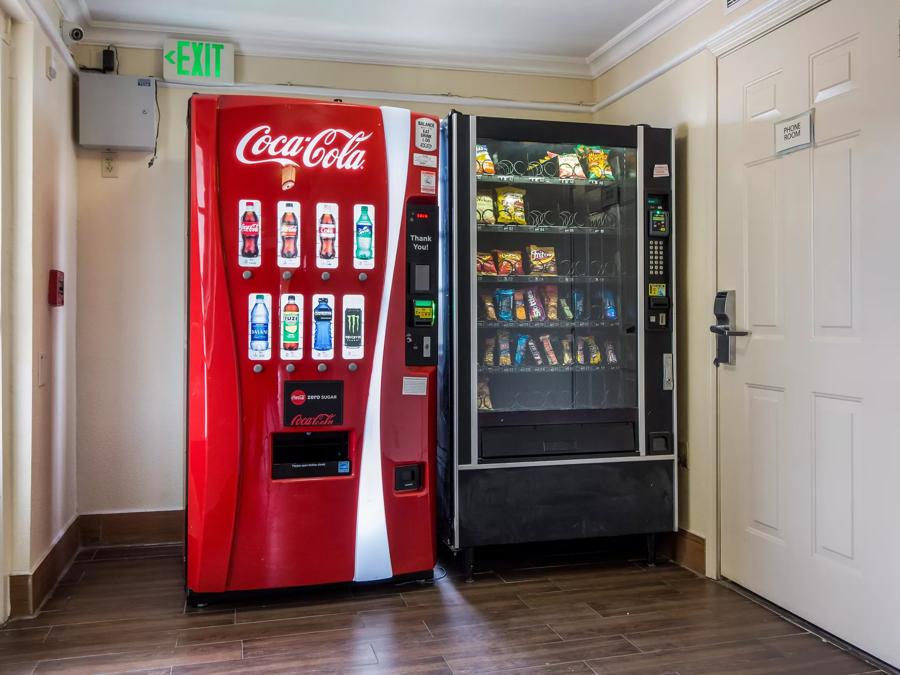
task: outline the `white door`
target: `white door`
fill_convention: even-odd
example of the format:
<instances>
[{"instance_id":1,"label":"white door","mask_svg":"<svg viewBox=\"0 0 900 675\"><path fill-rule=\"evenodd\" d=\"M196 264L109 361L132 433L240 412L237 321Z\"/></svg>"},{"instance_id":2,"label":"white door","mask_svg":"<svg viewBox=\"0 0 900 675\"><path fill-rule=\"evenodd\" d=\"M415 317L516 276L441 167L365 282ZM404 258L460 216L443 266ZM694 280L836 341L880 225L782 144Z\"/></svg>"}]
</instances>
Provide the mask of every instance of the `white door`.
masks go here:
<instances>
[{"instance_id":1,"label":"white door","mask_svg":"<svg viewBox=\"0 0 900 675\"><path fill-rule=\"evenodd\" d=\"M834 0L719 60L718 288L736 290L736 328L752 331L749 337L736 337L736 365L718 368L721 481L721 568L724 576L888 662L900 666L900 328L900 66L897 0ZM815 146L782 156L774 156L774 122L814 108Z\"/></svg>"}]
</instances>

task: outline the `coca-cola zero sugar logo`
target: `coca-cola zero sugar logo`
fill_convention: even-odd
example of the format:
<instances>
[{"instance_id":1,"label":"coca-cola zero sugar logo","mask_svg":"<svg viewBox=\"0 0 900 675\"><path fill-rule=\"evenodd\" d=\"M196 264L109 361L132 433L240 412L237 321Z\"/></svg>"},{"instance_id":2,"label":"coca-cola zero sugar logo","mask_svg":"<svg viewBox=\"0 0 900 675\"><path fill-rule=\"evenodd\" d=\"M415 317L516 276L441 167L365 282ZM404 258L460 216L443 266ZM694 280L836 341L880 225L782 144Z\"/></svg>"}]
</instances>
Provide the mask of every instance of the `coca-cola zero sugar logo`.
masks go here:
<instances>
[{"instance_id":1,"label":"coca-cola zero sugar logo","mask_svg":"<svg viewBox=\"0 0 900 675\"><path fill-rule=\"evenodd\" d=\"M299 406L306 402L306 395L304 391L298 389L291 393L290 399L292 404Z\"/></svg>"},{"instance_id":2,"label":"coca-cola zero sugar logo","mask_svg":"<svg viewBox=\"0 0 900 675\"><path fill-rule=\"evenodd\" d=\"M353 133L344 129L332 128L325 129L312 136L295 135L290 137L283 135L273 135L270 125L260 125L247 132L238 143L236 149L236 157L241 163L248 164L277 163L283 167L289 166L313 168L317 167L356 171L362 169L365 163L366 150L360 147L373 134L360 131Z\"/></svg>"}]
</instances>

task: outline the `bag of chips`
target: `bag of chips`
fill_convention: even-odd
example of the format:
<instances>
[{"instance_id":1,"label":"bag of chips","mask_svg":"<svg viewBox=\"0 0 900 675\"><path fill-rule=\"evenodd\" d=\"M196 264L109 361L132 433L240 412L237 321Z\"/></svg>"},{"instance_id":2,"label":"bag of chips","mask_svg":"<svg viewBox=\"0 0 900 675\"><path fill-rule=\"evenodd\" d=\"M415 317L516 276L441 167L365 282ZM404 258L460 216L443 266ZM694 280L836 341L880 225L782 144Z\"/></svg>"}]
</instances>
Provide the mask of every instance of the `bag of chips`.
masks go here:
<instances>
[{"instance_id":1,"label":"bag of chips","mask_svg":"<svg viewBox=\"0 0 900 675\"><path fill-rule=\"evenodd\" d=\"M500 330L498 334L499 358L498 363L499 366L512 366L512 359L510 347L510 335L508 331Z\"/></svg>"},{"instance_id":2,"label":"bag of chips","mask_svg":"<svg viewBox=\"0 0 900 675\"><path fill-rule=\"evenodd\" d=\"M493 161L486 145L482 144L476 144L476 155L475 159L476 163L476 174L486 174L491 175L495 174L495 169Z\"/></svg>"},{"instance_id":3,"label":"bag of chips","mask_svg":"<svg viewBox=\"0 0 900 675\"><path fill-rule=\"evenodd\" d=\"M495 336L489 336L485 338L483 357L483 365L488 366L493 366L495 363L495 352L496 340Z\"/></svg>"},{"instance_id":4,"label":"bag of chips","mask_svg":"<svg viewBox=\"0 0 900 675\"><path fill-rule=\"evenodd\" d=\"M496 293L497 315L500 321L513 321L513 316L514 293L513 289L498 289Z\"/></svg>"},{"instance_id":5,"label":"bag of chips","mask_svg":"<svg viewBox=\"0 0 900 675\"><path fill-rule=\"evenodd\" d=\"M556 177L559 172L559 162L558 157L549 152L548 155L539 160L530 162L526 169L526 174L531 176L552 177Z\"/></svg>"},{"instance_id":6,"label":"bag of chips","mask_svg":"<svg viewBox=\"0 0 900 675\"><path fill-rule=\"evenodd\" d=\"M493 254L486 252L476 252L476 274L490 276L497 276L497 268L495 263Z\"/></svg>"},{"instance_id":7,"label":"bag of chips","mask_svg":"<svg viewBox=\"0 0 900 675\"><path fill-rule=\"evenodd\" d=\"M526 308L524 291L518 289L514 294L514 316L517 321L526 321L528 318Z\"/></svg>"},{"instance_id":8,"label":"bag of chips","mask_svg":"<svg viewBox=\"0 0 900 675\"><path fill-rule=\"evenodd\" d=\"M482 293L481 297L485 319L489 321L497 321L497 315L494 300L489 293Z\"/></svg>"},{"instance_id":9,"label":"bag of chips","mask_svg":"<svg viewBox=\"0 0 900 675\"><path fill-rule=\"evenodd\" d=\"M587 172L587 178L595 180L613 180L615 177L609 162L609 149L601 147L595 147L584 145L577 145L576 152Z\"/></svg>"},{"instance_id":10,"label":"bag of chips","mask_svg":"<svg viewBox=\"0 0 900 675\"><path fill-rule=\"evenodd\" d=\"M488 381L485 379L479 379L477 387L477 392L478 410L491 410L493 409Z\"/></svg>"},{"instance_id":11,"label":"bag of chips","mask_svg":"<svg viewBox=\"0 0 900 675\"><path fill-rule=\"evenodd\" d=\"M532 275L557 276L556 254L555 248L551 246L542 246L530 245L526 247L526 254L528 261L528 273Z\"/></svg>"},{"instance_id":12,"label":"bag of chips","mask_svg":"<svg viewBox=\"0 0 900 675\"><path fill-rule=\"evenodd\" d=\"M497 273L501 276L520 275L524 275L523 258L521 251L494 250L493 253L497 261Z\"/></svg>"},{"instance_id":13,"label":"bag of chips","mask_svg":"<svg viewBox=\"0 0 900 675\"><path fill-rule=\"evenodd\" d=\"M547 320L555 321L559 319L558 312L558 289L556 285L549 284L542 287L541 292Z\"/></svg>"},{"instance_id":14,"label":"bag of chips","mask_svg":"<svg viewBox=\"0 0 900 675\"><path fill-rule=\"evenodd\" d=\"M524 201L526 190L518 187L501 187L496 189L497 218L497 222L504 224L513 223L526 226L525 207Z\"/></svg>"},{"instance_id":15,"label":"bag of chips","mask_svg":"<svg viewBox=\"0 0 900 675\"><path fill-rule=\"evenodd\" d=\"M476 222L480 224L494 225L496 221L494 210L494 201L489 191L481 191L476 194Z\"/></svg>"},{"instance_id":16,"label":"bag of chips","mask_svg":"<svg viewBox=\"0 0 900 675\"><path fill-rule=\"evenodd\" d=\"M585 174L583 168L578 156L575 152L559 154L548 152L548 156L558 158L559 166L559 178L570 178L585 179Z\"/></svg>"}]
</instances>

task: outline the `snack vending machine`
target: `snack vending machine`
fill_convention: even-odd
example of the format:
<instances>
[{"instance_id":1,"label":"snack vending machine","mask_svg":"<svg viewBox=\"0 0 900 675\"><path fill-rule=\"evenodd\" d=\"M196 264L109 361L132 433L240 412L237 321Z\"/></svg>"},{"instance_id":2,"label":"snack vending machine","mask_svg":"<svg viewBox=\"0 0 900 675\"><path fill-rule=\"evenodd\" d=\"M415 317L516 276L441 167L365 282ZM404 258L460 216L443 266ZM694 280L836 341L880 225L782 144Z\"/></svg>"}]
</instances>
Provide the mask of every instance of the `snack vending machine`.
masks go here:
<instances>
[{"instance_id":1,"label":"snack vending machine","mask_svg":"<svg viewBox=\"0 0 900 675\"><path fill-rule=\"evenodd\" d=\"M450 315L456 319L441 338L449 358L442 370L442 390L448 397L438 452L441 537L451 548L469 553L477 546L630 534L652 535L676 528L676 465L673 182L671 130L646 127L546 122L478 117L452 113L448 125L448 186L450 245Z\"/></svg>"},{"instance_id":2,"label":"snack vending machine","mask_svg":"<svg viewBox=\"0 0 900 675\"><path fill-rule=\"evenodd\" d=\"M431 574L435 560L435 487L438 237L437 188L439 124L436 118L399 109L263 97L194 95L190 103L187 527L187 590L192 600L219 593Z\"/></svg>"}]
</instances>

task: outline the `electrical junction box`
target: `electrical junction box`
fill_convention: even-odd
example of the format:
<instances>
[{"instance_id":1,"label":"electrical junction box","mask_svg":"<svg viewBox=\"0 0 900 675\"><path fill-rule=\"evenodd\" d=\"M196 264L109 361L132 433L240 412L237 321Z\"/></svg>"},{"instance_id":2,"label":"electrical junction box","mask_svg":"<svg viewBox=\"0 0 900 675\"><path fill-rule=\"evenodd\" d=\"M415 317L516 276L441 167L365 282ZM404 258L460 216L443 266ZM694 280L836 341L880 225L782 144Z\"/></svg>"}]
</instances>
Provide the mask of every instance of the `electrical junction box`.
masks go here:
<instances>
[{"instance_id":1,"label":"electrical junction box","mask_svg":"<svg viewBox=\"0 0 900 675\"><path fill-rule=\"evenodd\" d=\"M156 95L156 82L154 78L115 75L82 71L79 75L78 86L78 142L83 148L110 151L154 151L157 124Z\"/></svg>"}]
</instances>

